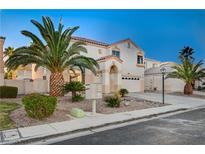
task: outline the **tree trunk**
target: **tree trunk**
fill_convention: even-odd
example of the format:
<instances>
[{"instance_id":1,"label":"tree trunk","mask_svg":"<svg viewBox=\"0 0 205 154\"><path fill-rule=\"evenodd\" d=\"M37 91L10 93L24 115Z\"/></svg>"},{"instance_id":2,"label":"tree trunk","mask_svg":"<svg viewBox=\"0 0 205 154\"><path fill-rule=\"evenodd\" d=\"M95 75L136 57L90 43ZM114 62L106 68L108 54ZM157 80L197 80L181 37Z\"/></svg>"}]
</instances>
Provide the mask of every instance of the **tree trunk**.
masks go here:
<instances>
[{"instance_id":1,"label":"tree trunk","mask_svg":"<svg viewBox=\"0 0 205 154\"><path fill-rule=\"evenodd\" d=\"M82 76L82 83L85 84L85 72L83 70L81 74Z\"/></svg>"},{"instance_id":2,"label":"tree trunk","mask_svg":"<svg viewBox=\"0 0 205 154\"><path fill-rule=\"evenodd\" d=\"M184 88L184 94L187 95L192 95L193 93L193 89L192 84L186 83L185 87Z\"/></svg>"},{"instance_id":3,"label":"tree trunk","mask_svg":"<svg viewBox=\"0 0 205 154\"><path fill-rule=\"evenodd\" d=\"M72 97L75 97L77 93L75 92L77 91L72 91Z\"/></svg>"},{"instance_id":4,"label":"tree trunk","mask_svg":"<svg viewBox=\"0 0 205 154\"><path fill-rule=\"evenodd\" d=\"M53 96L63 96L64 92L63 94L63 89L64 81L63 74L61 73L51 73L50 78L50 95Z\"/></svg>"},{"instance_id":5,"label":"tree trunk","mask_svg":"<svg viewBox=\"0 0 205 154\"><path fill-rule=\"evenodd\" d=\"M16 78L16 71L12 70L11 73L12 71L12 79L15 80Z\"/></svg>"}]
</instances>

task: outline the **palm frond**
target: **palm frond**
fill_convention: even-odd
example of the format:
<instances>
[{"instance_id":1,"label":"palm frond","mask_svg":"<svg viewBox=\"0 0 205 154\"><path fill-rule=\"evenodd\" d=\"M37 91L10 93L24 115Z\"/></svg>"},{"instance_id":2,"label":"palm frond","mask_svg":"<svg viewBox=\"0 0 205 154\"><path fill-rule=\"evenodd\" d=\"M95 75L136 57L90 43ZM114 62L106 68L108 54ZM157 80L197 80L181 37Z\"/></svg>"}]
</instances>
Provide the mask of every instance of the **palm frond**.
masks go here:
<instances>
[{"instance_id":1,"label":"palm frond","mask_svg":"<svg viewBox=\"0 0 205 154\"><path fill-rule=\"evenodd\" d=\"M42 39L41 39L36 35L29 31L25 30L21 31L23 35L31 39L33 45L20 47L14 50L13 54L6 62L7 67L10 69L16 68L21 65L25 66L29 64L36 64L35 71L40 67L43 67L54 73L57 72L62 72L66 69L68 69L74 66L77 67L89 69L95 73L99 67L96 61L93 59L82 55L82 53L87 53L87 49L85 47L85 42L77 42L71 43L71 37L74 32L79 28L78 26L74 27L70 27L64 30L63 31L63 27L62 22L59 23L57 31L55 28L51 18L47 17L42 17L42 24L35 20L31 20L31 22L38 30L40 34Z\"/></svg>"}]
</instances>

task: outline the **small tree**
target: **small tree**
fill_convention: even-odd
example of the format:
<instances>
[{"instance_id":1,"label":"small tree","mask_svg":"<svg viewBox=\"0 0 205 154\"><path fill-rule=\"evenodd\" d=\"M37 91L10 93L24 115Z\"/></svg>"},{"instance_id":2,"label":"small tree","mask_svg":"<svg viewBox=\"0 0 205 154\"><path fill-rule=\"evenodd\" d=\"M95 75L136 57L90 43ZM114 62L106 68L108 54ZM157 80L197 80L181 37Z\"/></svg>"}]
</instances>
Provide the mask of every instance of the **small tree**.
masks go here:
<instances>
[{"instance_id":1,"label":"small tree","mask_svg":"<svg viewBox=\"0 0 205 154\"><path fill-rule=\"evenodd\" d=\"M64 92L66 93L71 92L72 94L72 100L73 100L77 97L77 93L80 92L87 90L86 89L85 85L82 83L78 81L72 81L70 82L65 84L64 87Z\"/></svg>"},{"instance_id":2,"label":"small tree","mask_svg":"<svg viewBox=\"0 0 205 154\"><path fill-rule=\"evenodd\" d=\"M120 89L119 92L121 96L122 97L123 97L127 94L129 93L127 89Z\"/></svg>"}]
</instances>

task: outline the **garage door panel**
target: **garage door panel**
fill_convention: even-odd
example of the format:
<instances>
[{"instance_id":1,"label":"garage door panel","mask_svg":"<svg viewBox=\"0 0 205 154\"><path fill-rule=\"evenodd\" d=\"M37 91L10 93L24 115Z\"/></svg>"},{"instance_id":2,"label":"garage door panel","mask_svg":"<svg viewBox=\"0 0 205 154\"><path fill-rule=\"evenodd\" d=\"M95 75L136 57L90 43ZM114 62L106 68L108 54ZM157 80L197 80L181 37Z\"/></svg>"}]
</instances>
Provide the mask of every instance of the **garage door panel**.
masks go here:
<instances>
[{"instance_id":1,"label":"garage door panel","mask_svg":"<svg viewBox=\"0 0 205 154\"><path fill-rule=\"evenodd\" d=\"M141 91L140 87L141 85L141 81L139 80L122 80L122 88L126 88L129 92L140 92Z\"/></svg>"}]
</instances>

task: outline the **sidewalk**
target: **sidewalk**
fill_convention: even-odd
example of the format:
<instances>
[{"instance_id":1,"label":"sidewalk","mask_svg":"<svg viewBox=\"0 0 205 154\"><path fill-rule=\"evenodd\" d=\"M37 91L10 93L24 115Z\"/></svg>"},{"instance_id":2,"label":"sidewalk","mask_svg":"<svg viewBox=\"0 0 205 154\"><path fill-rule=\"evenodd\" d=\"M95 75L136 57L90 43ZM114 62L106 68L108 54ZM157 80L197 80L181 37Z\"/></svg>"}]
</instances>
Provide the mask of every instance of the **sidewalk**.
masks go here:
<instances>
[{"instance_id":1,"label":"sidewalk","mask_svg":"<svg viewBox=\"0 0 205 154\"><path fill-rule=\"evenodd\" d=\"M20 128L16 129L8 130L0 132L0 144L11 144L18 143L24 141L29 141L41 139L48 137L53 137L59 135L68 134L74 132L96 128L109 125L113 125L119 123L146 118L151 118L151 117L172 112L180 111L180 110L196 108L198 107L205 106L205 101L201 99L201 100L196 99L198 102L192 100L188 102L185 98L184 102L185 100L186 102L183 103L181 98L178 104L176 104L177 97L176 100L172 98L174 103L171 104L173 105L162 106L164 107L150 108L146 109L120 113L104 115L100 114L97 114L92 116L88 114L88 115L83 118L66 121L41 125L29 127ZM145 98L155 100L157 101L157 96L153 97L155 96L148 94L150 97ZM145 97L141 94L137 94L140 95L136 97ZM167 100L168 102L171 100Z\"/></svg>"}]
</instances>

